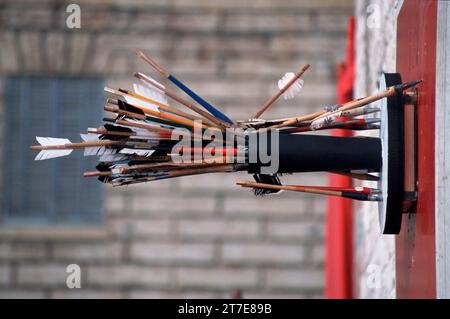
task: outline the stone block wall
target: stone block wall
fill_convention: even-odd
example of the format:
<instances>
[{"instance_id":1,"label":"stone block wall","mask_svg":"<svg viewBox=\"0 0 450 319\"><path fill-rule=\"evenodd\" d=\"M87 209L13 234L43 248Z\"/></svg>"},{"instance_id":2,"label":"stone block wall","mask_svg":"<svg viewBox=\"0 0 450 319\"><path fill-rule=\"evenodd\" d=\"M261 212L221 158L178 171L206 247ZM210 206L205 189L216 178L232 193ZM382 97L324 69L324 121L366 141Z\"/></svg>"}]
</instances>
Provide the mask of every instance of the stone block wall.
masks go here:
<instances>
[{"instance_id":1,"label":"stone block wall","mask_svg":"<svg viewBox=\"0 0 450 319\"><path fill-rule=\"evenodd\" d=\"M357 0L355 8L355 13L357 24L356 47L356 65L355 98L360 98L377 91L379 79L382 73L396 72L396 20L403 2L398 0ZM377 204L364 203L356 206L355 223L355 275L354 279L356 297L363 298L395 298L395 235L381 235L379 229Z\"/></svg>"},{"instance_id":2,"label":"stone block wall","mask_svg":"<svg viewBox=\"0 0 450 319\"><path fill-rule=\"evenodd\" d=\"M322 297L324 203L321 197L284 193L276 197L256 198L248 191L237 188L233 181L246 176L237 174L199 176L123 188L105 187L104 223L100 226L77 228L70 227L42 229L29 224L25 229L2 225L0 229L0 297L63 298L116 298L229 297L239 288L247 298L282 297ZM143 1L75 1L81 6L81 29L67 29L65 22L67 1L4 0L0 5L0 118L6 115L8 106L4 104L4 78L14 74L97 75L105 77L108 86L131 88L133 71L153 72L135 57L131 49L138 46L235 119L246 119L276 91L276 82L286 71L294 71L309 62L313 66L305 77L306 85L300 98L291 102L279 101L266 115L271 118L307 113L334 102L336 62L344 58L347 17L353 13L353 0L286 1L254 0L203 1L199 0ZM80 264L82 275L82 289L67 289L66 284L66 265ZM293 182L319 185L327 182L323 175L287 176ZM0 139L9 138L0 133Z\"/></svg>"}]
</instances>

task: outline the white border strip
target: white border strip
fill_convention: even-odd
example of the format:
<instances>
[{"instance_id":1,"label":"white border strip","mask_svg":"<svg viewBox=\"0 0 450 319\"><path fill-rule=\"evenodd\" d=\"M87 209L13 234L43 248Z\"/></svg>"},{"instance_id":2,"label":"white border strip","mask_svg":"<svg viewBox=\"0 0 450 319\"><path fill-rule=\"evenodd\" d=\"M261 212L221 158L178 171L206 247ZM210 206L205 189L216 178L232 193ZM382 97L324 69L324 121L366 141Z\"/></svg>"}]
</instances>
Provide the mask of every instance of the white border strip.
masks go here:
<instances>
[{"instance_id":1,"label":"white border strip","mask_svg":"<svg viewBox=\"0 0 450 319\"><path fill-rule=\"evenodd\" d=\"M446 0L441 0L438 2L437 15L437 43L436 88L436 102L435 119L436 123L435 132L435 198L435 220L436 242L436 292L438 298L450 298L450 144L446 144L450 142L450 3Z\"/></svg>"}]
</instances>

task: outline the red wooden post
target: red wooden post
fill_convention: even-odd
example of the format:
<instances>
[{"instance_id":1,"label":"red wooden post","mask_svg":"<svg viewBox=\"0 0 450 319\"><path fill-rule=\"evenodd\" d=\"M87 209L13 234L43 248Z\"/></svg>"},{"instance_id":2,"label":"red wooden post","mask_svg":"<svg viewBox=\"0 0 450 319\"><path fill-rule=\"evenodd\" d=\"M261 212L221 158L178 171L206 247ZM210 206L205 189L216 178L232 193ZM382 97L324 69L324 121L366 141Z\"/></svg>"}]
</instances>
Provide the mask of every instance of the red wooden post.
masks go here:
<instances>
[{"instance_id":1,"label":"red wooden post","mask_svg":"<svg viewBox=\"0 0 450 319\"><path fill-rule=\"evenodd\" d=\"M353 230L352 201L348 199L335 197L328 197L327 202L326 233L326 259L325 274L325 298L353 298L353 293L352 289L353 285L352 277L353 275ZM342 104L353 99L354 67L354 34L355 22L352 16L349 21L348 32L348 38L346 62L339 65L338 70L337 97L337 102ZM329 174L329 186L352 187L352 182L351 178L340 175ZM332 135L344 137L353 135L350 130L332 130Z\"/></svg>"},{"instance_id":2,"label":"red wooden post","mask_svg":"<svg viewBox=\"0 0 450 319\"><path fill-rule=\"evenodd\" d=\"M423 0L409 0L404 3L398 19L397 52L397 71L401 74L403 82L415 79L423 79L423 85L419 88L418 119L418 198L416 214L403 215L402 230L396 241L396 281L398 298L436 298L435 235L435 142L434 138L435 130L435 97L436 57L437 1Z\"/></svg>"}]
</instances>

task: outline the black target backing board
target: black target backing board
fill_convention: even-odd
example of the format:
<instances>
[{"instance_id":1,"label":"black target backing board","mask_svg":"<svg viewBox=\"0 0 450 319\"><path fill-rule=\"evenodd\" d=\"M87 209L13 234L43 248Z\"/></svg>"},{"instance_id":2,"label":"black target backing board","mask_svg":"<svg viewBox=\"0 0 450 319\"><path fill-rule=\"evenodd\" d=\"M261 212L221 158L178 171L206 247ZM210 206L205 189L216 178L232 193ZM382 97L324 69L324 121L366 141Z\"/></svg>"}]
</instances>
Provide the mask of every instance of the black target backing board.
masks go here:
<instances>
[{"instance_id":1,"label":"black target backing board","mask_svg":"<svg viewBox=\"0 0 450 319\"><path fill-rule=\"evenodd\" d=\"M380 136L382 143L382 167L378 187L382 192L383 200L378 203L380 229L383 234L397 234L400 232L402 217L404 193L404 165L405 160L404 149L404 107L402 94L396 94L396 95L380 100L381 114L381 123ZM380 79L380 90L384 90L389 87L402 83L400 74L396 73L384 73Z\"/></svg>"}]
</instances>

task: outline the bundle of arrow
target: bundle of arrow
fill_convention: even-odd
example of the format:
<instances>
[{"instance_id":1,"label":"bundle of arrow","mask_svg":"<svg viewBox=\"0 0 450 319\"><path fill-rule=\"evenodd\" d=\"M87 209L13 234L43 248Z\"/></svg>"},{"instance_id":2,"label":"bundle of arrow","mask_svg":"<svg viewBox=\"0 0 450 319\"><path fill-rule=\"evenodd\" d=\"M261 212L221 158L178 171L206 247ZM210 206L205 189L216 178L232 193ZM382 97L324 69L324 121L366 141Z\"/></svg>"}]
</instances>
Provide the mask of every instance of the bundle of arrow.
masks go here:
<instances>
[{"instance_id":1,"label":"bundle of arrow","mask_svg":"<svg viewBox=\"0 0 450 319\"><path fill-rule=\"evenodd\" d=\"M417 82L408 83L346 104L327 107L318 112L304 116L274 120L263 120L260 116L282 96L287 99L293 98L301 91L303 84L302 76L310 66L306 65L296 73L288 72L278 83L279 89L273 97L266 102L256 114L246 121L235 122L190 89L140 50L136 49L135 53L197 103L192 103L167 89L154 79L140 72L134 74L139 83L133 84L133 90L104 88L109 96L103 109L113 116L104 119L104 125L98 128L88 128L86 134L81 134L82 142L75 143L63 138L37 137L39 144L30 148L40 151L35 160L41 160L68 155L75 149L84 149L84 156L100 156L96 171L84 173L86 177L98 177L100 181L116 186L132 184L183 176L199 174L229 172L244 170L255 173L249 169L249 135L264 132L278 132L281 137L301 132L338 128L353 130L379 129L380 119L365 119L358 116L379 112L379 108L368 106L373 102L414 86ZM378 200L377 190L356 188L348 189L331 189L324 187L282 186L277 175L284 172L296 172L287 166L273 174L254 173L255 182L238 182L241 186L255 188L257 194L276 193L283 189L321 194L347 197L362 200ZM334 170L332 166L330 170L358 178L376 180L377 177L371 174L356 174L350 170ZM232 138L223 138L230 129L234 133ZM180 144L180 138L188 140L188 144ZM177 107L169 104L169 99L177 103Z\"/></svg>"}]
</instances>

